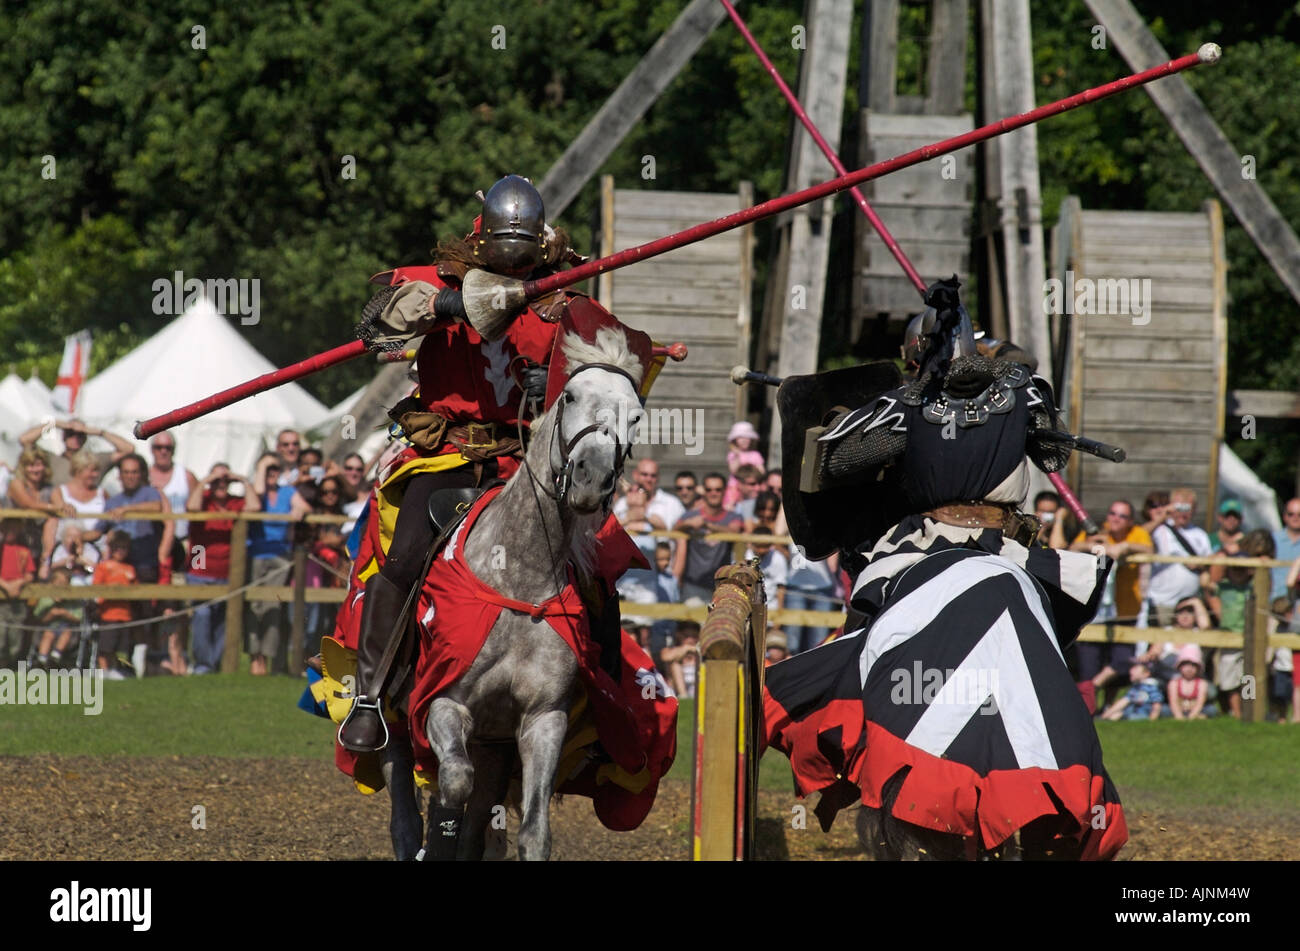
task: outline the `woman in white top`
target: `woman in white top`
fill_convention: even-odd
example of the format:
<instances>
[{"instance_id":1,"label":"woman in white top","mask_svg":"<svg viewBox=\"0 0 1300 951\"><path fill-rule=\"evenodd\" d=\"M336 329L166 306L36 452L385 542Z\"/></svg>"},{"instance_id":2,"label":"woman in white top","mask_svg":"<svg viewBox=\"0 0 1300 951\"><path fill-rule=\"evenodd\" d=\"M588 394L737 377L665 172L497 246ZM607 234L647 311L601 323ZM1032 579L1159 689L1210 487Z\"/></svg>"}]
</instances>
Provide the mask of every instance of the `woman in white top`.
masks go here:
<instances>
[{"instance_id":1,"label":"woman in white top","mask_svg":"<svg viewBox=\"0 0 1300 951\"><path fill-rule=\"evenodd\" d=\"M83 531L93 531L106 507L106 496L99 484L101 475L98 460L94 454L82 450L74 454L70 460L70 476L69 481L54 488L51 494L51 503L61 508L66 506L76 511L82 518L57 520L51 519L46 522L44 533L45 550L53 552L56 537L61 537L65 527L70 524L78 525ZM42 566L42 576L47 577L48 566Z\"/></svg>"}]
</instances>

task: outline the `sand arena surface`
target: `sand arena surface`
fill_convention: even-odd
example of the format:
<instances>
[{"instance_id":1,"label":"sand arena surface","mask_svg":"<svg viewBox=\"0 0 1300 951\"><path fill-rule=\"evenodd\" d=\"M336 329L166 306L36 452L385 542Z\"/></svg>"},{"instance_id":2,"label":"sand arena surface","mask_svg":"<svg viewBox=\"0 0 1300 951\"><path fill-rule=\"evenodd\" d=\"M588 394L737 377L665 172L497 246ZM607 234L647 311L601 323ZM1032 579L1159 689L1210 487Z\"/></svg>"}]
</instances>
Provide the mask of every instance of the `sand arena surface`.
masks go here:
<instances>
[{"instance_id":1,"label":"sand arena surface","mask_svg":"<svg viewBox=\"0 0 1300 951\"><path fill-rule=\"evenodd\" d=\"M0 860L309 860L390 858L387 793L362 797L327 759L289 759L77 757L43 756L0 758ZM1130 798L1124 800L1131 838L1118 860L1292 859L1300 853L1300 816L1275 814L1226 817L1145 810ZM689 853L690 788L682 781L666 781L654 809L640 828L630 833L612 833L600 827L586 798L566 797L552 805L554 860L686 860ZM810 807L801 829L792 794L763 792L758 827L758 852L761 859L861 860L852 809L842 812L830 834L822 834ZM517 817L508 816L511 856ZM201 806L205 828L196 828L196 806Z\"/></svg>"}]
</instances>

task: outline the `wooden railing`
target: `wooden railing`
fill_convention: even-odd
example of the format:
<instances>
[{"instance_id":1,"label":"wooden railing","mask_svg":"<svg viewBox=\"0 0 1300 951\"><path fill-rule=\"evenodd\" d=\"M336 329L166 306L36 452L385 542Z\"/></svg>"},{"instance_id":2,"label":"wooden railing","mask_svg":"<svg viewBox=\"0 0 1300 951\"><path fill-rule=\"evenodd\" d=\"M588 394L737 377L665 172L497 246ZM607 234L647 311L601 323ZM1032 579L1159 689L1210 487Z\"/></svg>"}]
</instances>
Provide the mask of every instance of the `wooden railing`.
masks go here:
<instances>
[{"instance_id":1,"label":"wooden railing","mask_svg":"<svg viewBox=\"0 0 1300 951\"><path fill-rule=\"evenodd\" d=\"M1262 723L1268 708L1268 648L1300 649L1300 634L1267 634L1271 602L1271 568L1290 566L1290 562L1259 558L1200 557L1135 554L1119 558L1119 564L1185 564L1192 568L1213 565L1251 568L1254 577L1247 605L1245 631L1143 628L1115 621L1085 625L1077 639L1088 642L1125 644L1174 640L1210 648L1243 649L1245 674L1253 678L1255 697L1243 699L1243 719ZM243 608L246 601L292 602L295 606L290 637L290 657L300 657L304 638L305 603L342 603L347 595L344 588L305 588L305 547L294 546L294 584L261 586L232 594L240 585L141 584L137 585L57 585L38 581L22 588L23 599L47 597L65 600L108 598L116 600L204 601L229 596L222 671L237 671L244 630ZM311 524L341 524L349 520L343 515L309 515L297 520L283 514L260 512L202 512L194 513L141 513L120 521L147 520L232 521L230 578L246 577L248 524L253 521L304 522ZM733 559L742 562L746 547L756 541L781 546L793 545L791 537L732 533L691 534L673 530L656 530L646 534L667 539L733 543ZM655 619L705 621L709 606L678 603L623 603L623 615ZM835 628L844 624L844 610L828 611L780 609L767 612L769 624ZM52 518L45 512L0 508L0 517Z\"/></svg>"}]
</instances>

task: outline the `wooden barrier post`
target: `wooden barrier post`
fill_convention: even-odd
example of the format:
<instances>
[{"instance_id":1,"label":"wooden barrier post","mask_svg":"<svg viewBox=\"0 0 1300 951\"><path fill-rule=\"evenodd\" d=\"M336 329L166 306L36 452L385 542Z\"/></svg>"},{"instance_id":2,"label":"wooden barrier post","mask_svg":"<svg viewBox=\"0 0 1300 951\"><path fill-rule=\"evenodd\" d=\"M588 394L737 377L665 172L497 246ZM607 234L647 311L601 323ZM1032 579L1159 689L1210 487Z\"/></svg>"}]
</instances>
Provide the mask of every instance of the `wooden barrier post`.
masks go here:
<instances>
[{"instance_id":1,"label":"wooden barrier post","mask_svg":"<svg viewBox=\"0 0 1300 951\"><path fill-rule=\"evenodd\" d=\"M712 606L700 634L701 664L697 689L695 780L693 787L693 859L731 861L748 858L756 809L758 720L761 707L762 677L762 644L765 614L762 577L755 563L722 566L716 573Z\"/></svg>"},{"instance_id":2,"label":"wooden barrier post","mask_svg":"<svg viewBox=\"0 0 1300 951\"><path fill-rule=\"evenodd\" d=\"M286 670L290 676L299 676L304 668L306 585L307 550L305 544L297 544L293 550L293 588L291 629L286 664Z\"/></svg>"},{"instance_id":3,"label":"wooden barrier post","mask_svg":"<svg viewBox=\"0 0 1300 951\"><path fill-rule=\"evenodd\" d=\"M735 850L736 843L735 806L739 792L739 775L736 765L736 735L738 711L741 704L738 660L704 660L700 668L697 686L696 810L694 818L694 860L731 861L738 857Z\"/></svg>"},{"instance_id":4,"label":"wooden barrier post","mask_svg":"<svg viewBox=\"0 0 1300 951\"><path fill-rule=\"evenodd\" d=\"M1261 723L1265 721L1269 706L1269 674L1267 660L1268 637L1271 601L1271 573L1267 567L1255 567L1252 590L1248 596L1244 630L1243 660L1245 677L1243 684L1242 709L1243 722ZM1251 697L1246 696L1246 686L1251 688Z\"/></svg>"},{"instance_id":5,"label":"wooden barrier post","mask_svg":"<svg viewBox=\"0 0 1300 951\"><path fill-rule=\"evenodd\" d=\"M226 605L226 628L221 670L224 674L238 672L244 632L244 615L245 597L241 592L229 598ZM247 575L247 545L248 521L237 519L232 522L228 582L228 589L233 590L244 586Z\"/></svg>"}]
</instances>

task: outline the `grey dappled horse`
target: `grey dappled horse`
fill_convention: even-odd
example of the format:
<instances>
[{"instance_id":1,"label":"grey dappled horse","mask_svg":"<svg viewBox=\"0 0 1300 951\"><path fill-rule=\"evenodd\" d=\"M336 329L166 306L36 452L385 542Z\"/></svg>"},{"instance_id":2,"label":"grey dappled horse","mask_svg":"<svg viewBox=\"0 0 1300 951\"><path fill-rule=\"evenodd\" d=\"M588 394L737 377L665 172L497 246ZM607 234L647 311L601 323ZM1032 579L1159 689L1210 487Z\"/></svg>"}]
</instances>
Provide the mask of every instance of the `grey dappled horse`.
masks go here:
<instances>
[{"instance_id":1,"label":"grey dappled horse","mask_svg":"<svg viewBox=\"0 0 1300 951\"><path fill-rule=\"evenodd\" d=\"M524 464L481 514L463 547L467 565L478 578L511 599L537 604L557 595L568 582L566 564L589 568L595 556L595 534L608 514L616 482L630 447L630 436L643 413L637 390L643 370L620 331L602 327L594 345L570 334L563 341L569 377L562 394L533 428ZM579 688L574 654L546 620L503 609L468 672L432 701L424 728L438 762L438 792L429 802L429 858L451 858L438 852L443 824L460 822L455 858L483 858L494 807L504 804L517 749L522 766L522 816L518 839L519 858L545 860L550 852L549 806L571 706ZM389 743L383 767L392 805L390 828L397 860L414 859L420 847L422 825L412 778L413 755L407 743ZM504 835L494 836L495 853L504 854Z\"/></svg>"}]
</instances>

